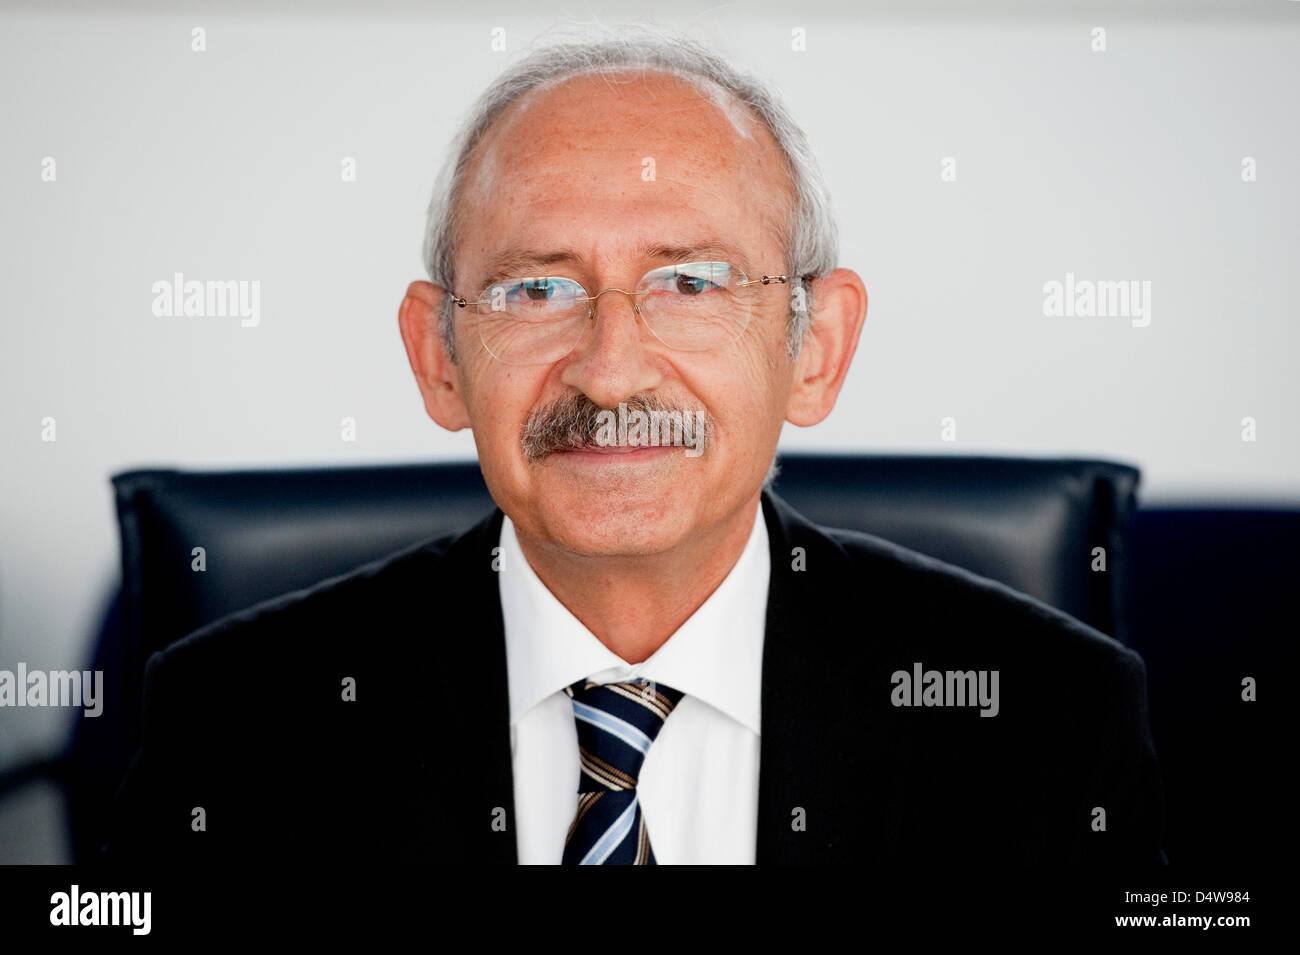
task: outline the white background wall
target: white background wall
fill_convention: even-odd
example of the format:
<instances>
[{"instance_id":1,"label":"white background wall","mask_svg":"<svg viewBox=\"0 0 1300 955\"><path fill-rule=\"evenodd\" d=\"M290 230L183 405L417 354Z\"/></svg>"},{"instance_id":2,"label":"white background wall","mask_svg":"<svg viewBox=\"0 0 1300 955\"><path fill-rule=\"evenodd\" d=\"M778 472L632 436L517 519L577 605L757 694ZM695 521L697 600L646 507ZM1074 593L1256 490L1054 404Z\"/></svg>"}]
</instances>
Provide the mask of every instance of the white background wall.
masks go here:
<instances>
[{"instance_id":1,"label":"white background wall","mask_svg":"<svg viewBox=\"0 0 1300 955\"><path fill-rule=\"evenodd\" d=\"M477 92L543 30L565 19L613 21L649 16L692 31L779 84L824 160L841 220L844 262L864 275L872 298L866 331L838 409L823 426L785 434L787 449L1101 455L1141 465L1146 500L1296 501L1300 496L1296 311L1300 154L1300 2L990 3L794 3L712 5L535 2L440 4L395 2L265 12L262 4L132 4L109 16L92 4L8 5L0 16L0 668L79 668L117 571L116 530L108 479L115 471L153 465L198 468L395 462L472 456L469 434L444 434L425 417L397 335L396 305L419 269L424 206L454 124ZM178 271L192 278L261 281L261 326L244 329L236 318L155 318L151 284ZM1045 318L1042 285L1069 272L1081 278L1151 281L1152 323L1139 329L1123 318ZM0 710L0 763L55 740L71 718L65 711ZM356 157L358 182L341 182L341 157ZM957 419L957 443L939 441L942 417ZM940 181L942 157L956 157L958 181ZM358 419L358 441L340 440L342 417ZM491 28L505 27L508 52L489 49ZM1242 182L1241 160L1256 157L1259 181ZM1241 441L1242 417L1257 419L1258 441ZM192 27L206 28L207 52L191 52ZM807 30L807 53L790 50L793 28ZM1093 27L1107 29L1107 51L1090 50ZM57 442L40 440L45 416L57 419ZM45 156L57 160L57 182L40 179Z\"/></svg>"}]
</instances>

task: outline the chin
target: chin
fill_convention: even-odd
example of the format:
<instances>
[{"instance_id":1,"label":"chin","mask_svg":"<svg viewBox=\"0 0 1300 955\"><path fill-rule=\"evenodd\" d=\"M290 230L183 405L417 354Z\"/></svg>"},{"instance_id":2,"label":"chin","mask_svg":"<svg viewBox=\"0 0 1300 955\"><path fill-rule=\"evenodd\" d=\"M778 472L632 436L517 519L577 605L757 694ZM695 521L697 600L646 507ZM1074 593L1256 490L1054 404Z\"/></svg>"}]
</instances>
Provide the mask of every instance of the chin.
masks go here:
<instances>
[{"instance_id":1,"label":"chin","mask_svg":"<svg viewBox=\"0 0 1300 955\"><path fill-rule=\"evenodd\" d=\"M680 542L690 531L684 530L674 532L664 528L648 528L630 521L607 520L599 527L570 522L559 525L550 525L553 529L549 536L553 543L569 554L585 557L642 557L667 552Z\"/></svg>"},{"instance_id":2,"label":"chin","mask_svg":"<svg viewBox=\"0 0 1300 955\"><path fill-rule=\"evenodd\" d=\"M539 483L538 492L531 505L530 522L544 539L549 539L568 552L585 555L644 555L668 551L695 530L706 509L702 506L704 484L690 481L689 475L653 474L590 477L583 481L554 480L563 476L552 473Z\"/></svg>"}]
</instances>

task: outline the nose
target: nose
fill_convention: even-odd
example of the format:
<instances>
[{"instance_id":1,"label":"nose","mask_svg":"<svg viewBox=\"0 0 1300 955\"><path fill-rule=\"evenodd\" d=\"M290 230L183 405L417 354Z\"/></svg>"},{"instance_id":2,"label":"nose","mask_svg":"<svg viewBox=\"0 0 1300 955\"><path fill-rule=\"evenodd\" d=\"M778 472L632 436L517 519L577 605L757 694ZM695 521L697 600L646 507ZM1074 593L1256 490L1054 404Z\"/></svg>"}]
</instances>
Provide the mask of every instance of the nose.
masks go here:
<instances>
[{"instance_id":1,"label":"nose","mask_svg":"<svg viewBox=\"0 0 1300 955\"><path fill-rule=\"evenodd\" d=\"M610 408L638 393L653 390L662 383L663 375L655 356L646 346L634 296L619 289L606 289L597 295L593 303L592 326L569 358L561 374L563 383L579 390L601 407Z\"/></svg>"}]
</instances>

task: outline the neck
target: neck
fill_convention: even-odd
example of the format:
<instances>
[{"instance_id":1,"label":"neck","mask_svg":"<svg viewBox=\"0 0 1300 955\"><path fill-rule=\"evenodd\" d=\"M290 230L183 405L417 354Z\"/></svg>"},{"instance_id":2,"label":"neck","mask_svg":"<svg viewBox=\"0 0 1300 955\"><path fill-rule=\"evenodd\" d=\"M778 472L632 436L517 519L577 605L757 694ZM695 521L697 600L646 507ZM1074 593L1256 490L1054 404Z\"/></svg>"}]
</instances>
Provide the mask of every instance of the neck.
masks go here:
<instances>
[{"instance_id":1,"label":"neck","mask_svg":"<svg viewBox=\"0 0 1300 955\"><path fill-rule=\"evenodd\" d=\"M677 546L665 552L647 555L586 557L545 547L515 530L524 555L542 583L596 638L627 663L641 663L659 649L719 586L739 560L752 531L761 495L757 495L702 533L691 533Z\"/></svg>"}]
</instances>

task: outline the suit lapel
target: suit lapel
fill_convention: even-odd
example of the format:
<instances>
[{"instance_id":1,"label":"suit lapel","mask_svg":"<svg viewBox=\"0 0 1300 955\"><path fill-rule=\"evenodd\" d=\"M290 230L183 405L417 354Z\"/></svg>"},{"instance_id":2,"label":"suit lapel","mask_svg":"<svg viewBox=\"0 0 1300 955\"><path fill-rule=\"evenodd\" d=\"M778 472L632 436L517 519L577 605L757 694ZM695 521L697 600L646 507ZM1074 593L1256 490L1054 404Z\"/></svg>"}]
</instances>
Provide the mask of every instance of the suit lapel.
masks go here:
<instances>
[{"instance_id":1,"label":"suit lapel","mask_svg":"<svg viewBox=\"0 0 1300 955\"><path fill-rule=\"evenodd\" d=\"M859 836L872 806L857 769L878 755L879 738L864 735L863 727L869 723L854 701L854 672L843 672L852 663L834 649L849 637L844 628L857 624L844 612L857 594L836 593L841 586L855 586L842 552L821 532L767 490L762 502L769 535L771 566L762 671L759 803L756 860L758 864L821 864L851 861L850 850L862 848Z\"/></svg>"},{"instance_id":2,"label":"suit lapel","mask_svg":"<svg viewBox=\"0 0 1300 955\"><path fill-rule=\"evenodd\" d=\"M427 858L446 858L452 846L458 846L460 858L446 861L515 865L517 856L504 630L493 550L498 547L503 514L496 510L454 542L436 563L434 571L438 576L421 595L425 620L434 618L440 608L428 605L439 599L444 605L446 625L432 634L428 642L430 657L426 671L434 675L441 724L431 723L432 707L420 719L420 724L448 726L447 735L430 741L421 752L429 803L441 810L427 814L436 831L430 834L434 852Z\"/></svg>"}]
</instances>

